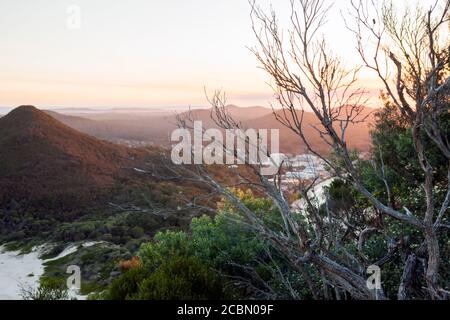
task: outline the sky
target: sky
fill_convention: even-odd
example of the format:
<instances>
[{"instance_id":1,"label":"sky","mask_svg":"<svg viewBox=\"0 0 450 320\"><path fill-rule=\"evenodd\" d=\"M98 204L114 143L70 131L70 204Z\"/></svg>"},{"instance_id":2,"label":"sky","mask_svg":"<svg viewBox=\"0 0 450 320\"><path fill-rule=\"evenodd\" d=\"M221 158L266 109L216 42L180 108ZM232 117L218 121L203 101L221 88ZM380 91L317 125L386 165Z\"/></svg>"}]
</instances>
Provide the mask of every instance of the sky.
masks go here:
<instances>
[{"instance_id":1,"label":"sky","mask_svg":"<svg viewBox=\"0 0 450 320\"><path fill-rule=\"evenodd\" d=\"M207 104L204 88L209 92L220 88L227 93L229 103L243 106L258 105L267 106L273 94L267 84L269 80L248 48L256 43L251 27L250 6L246 0L73 0L0 0L0 106L15 106L23 104L30 104L45 107L146 107L203 106ZM354 51L354 39L346 29L341 15L350 1L337 1L329 13L328 22L324 30L332 48L350 64L359 60ZM282 18L289 12L289 0L274 0L276 10ZM371 74L362 74L362 81L367 88L375 92L378 85ZM270 0L260 0L262 5L266 5Z\"/></svg>"}]
</instances>

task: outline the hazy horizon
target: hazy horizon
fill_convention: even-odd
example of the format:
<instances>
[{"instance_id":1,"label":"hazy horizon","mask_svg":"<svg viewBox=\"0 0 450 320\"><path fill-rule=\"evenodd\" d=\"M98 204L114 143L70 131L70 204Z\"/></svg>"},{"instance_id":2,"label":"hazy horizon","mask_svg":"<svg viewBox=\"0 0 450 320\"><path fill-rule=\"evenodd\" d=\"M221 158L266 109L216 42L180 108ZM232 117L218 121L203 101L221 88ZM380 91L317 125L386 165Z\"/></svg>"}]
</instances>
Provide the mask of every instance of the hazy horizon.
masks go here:
<instances>
[{"instance_id":1,"label":"hazy horizon","mask_svg":"<svg viewBox=\"0 0 450 320\"><path fill-rule=\"evenodd\" d=\"M228 103L243 106L259 105L268 107L272 97L267 75L258 68L258 63L248 48L257 43L251 28L250 6L247 1L237 0L217 1L197 0L188 2L179 0L170 2L135 0L126 2L99 0L58 1L44 0L33 2L19 0L15 1L0 1L0 48L2 55L0 62L0 106L33 105L51 107L86 107L97 106L140 107L207 106L204 89L210 92L219 88L228 94ZM349 2L336 1L328 16L328 22L323 31L327 36L331 47L349 65L360 63L354 48L355 42L352 34L346 29L341 13L347 10ZM365 71L360 74L360 81L373 97L378 97L380 86L372 73ZM266 7L272 3L281 20L289 14L289 1L258 0L259 5ZM424 5L432 1L426 0Z\"/></svg>"},{"instance_id":2,"label":"hazy horizon","mask_svg":"<svg viewBox=\"0 0 450 320\"><path fill-rule=\"evenodd\" d=\"M28 104L33 106L40 110L59 111L71 111L75 112L90 111L96 112L123 111L131 111L135 110L146 111L180 111L197 110L208 109L212 107L207 105L199 106L145 106L137 107L115 106L95 106L77 107L55 106L43 106ZM5 114L23 105L17 105L15 106L0 106L0 115ZM228 106L233 106L241 108L250 108L255 107L264 108L271 109L267 106L257 105L249 105L243 106L230 103Z\"/></svg>"},{"instance_id":3,"label":"hazy horizon","mask_svg":"<svg viewBox=\"0 0 450 320\"><path fill-rule=\"evenodd\" d=\"M125 4L117 1L58 1L44 0L37 3L20 0L15 2L0 1L0 47L4 57L0 62L0 105L10 106L24 104L43 106L86 107L94 105L108 105L126 107L207 105L203 87L212 90L221 88L227 92L231 103L242 105L268 105L272 92L266 84L267 78L263 71L257 69L257 62L246 46L254 45L255 41L251 30L250 7L247 1L236 0L215 2L200 0L192 2L174 1L170 3L135 0ZM71 5L77 5L80 11L80 28L71 29L67 25L71 12ZM279 10L284 13L287 7L282 5ZM335 14L340 14L336 7Z\"/></svg>"}]
</instances>

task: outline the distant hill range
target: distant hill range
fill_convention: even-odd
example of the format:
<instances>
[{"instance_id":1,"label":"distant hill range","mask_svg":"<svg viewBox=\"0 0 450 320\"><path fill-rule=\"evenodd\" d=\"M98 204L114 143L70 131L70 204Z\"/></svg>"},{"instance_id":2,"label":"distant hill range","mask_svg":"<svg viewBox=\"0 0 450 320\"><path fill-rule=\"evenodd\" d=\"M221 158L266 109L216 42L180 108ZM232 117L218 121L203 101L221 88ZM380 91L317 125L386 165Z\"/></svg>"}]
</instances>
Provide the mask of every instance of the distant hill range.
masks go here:
<instances>
[{"instance_id":1,"label":"distant hill range","mask_svg":"<svg viewBox=\"0 0 450 320\"><path fill-rule=\"evenodd\" d=\"M123 169L134 164L144 157L144 152L137 150L131 149L100 140L77 131L57 120L48 114L31 106L22 106L15 109L0 119L0 207L13 199L18 202L23 201L33 202L37 207L45 207L55 205L66 207L79 206L83 203L97 200L108 193L116 184L127 177L127 171ZM72 126L76 127L76 118L67 117ZM81 119L78 124L87 124L91 120Z\"/></svg>"},{"instance_id":2,"label":"distant hill range","mask_svg":"<svg viewBox=\"0 0 450 320\"><path fill-rule=\"evenodd\" d=\"M143 141L156 145L170 146L170 134L176 127L176 115L174 111L143 112L134 110L117 112L113 111L83 112L63 114L64 110L59 110L60 114L53 111L46 111L51 115L72 128L99 138L117 142L118 140ZM262 107L240 107L232 105L226 106L231 116L248 128L263 129L280 129L280 147L282 152L296 154L305 152L305 145L295 133L281 124L275 117L271 109ZM371 143L370 134L370 125L373 121L374 109L366 108L361 116L366 118L365 122L354 124L350 124L346 134L346 142L349 147L362 151L369 151ZM305 112L303 119L303 126L305 135L310 143L318 152L325 154L330 151L329 146L322 140L318 131L314 127L319 123L311 112ZM211 109L197 109L191 111L195 120L201 120L205 128L215 127L215 123L211 119ZM283 111L277 111L279 115Z\"/></svg>"},{"instance_id":3,"label":"distant hill range","mask_svg":"<svg viewBox=\"0 0 450 320\"><path fill-rule=\"evenodd\" d=\"M158 193L160 182L147 176L143 178L141 171L133 169L149 166L153 168L165 168L168 162L161 157L161 149L157 147L131 148L110 142L122 140L142 141L165 147L170 145L169 136L176 127L176 115L172 112L138 112L132 111L63 114L52 111L42 111L32 106L21 106L0 118L0 209L14 202L31 204L38 208L51 207L61 209L79 208L86 204L97 204L105 201L116 189L124 186L140 184L144 180L152 185L153 191ZM304 146L299 137L276 120L270 109L259 107L242 108L235 106L228 106L231 116L248 128L280 129L280 143L282 152L295 154L305 152ZM364 114L367 122L350 125L347 131L346 140L349 147L364 151L370 150L370 124L373 120L373 109L366 109ZM313 127L317 122L313 114L306 112L303 118L305 134L313 147L319 152L326 154L330 149L321 139L319 134ZM208 109L192 110L193 118L203 121L206 128L215 126ZM190 197L205 192L187 183L174 182L179 186L185 189ZM222 168L217 168L216 175L225 181L231 177Z\"/></svg>"}]
</instances>

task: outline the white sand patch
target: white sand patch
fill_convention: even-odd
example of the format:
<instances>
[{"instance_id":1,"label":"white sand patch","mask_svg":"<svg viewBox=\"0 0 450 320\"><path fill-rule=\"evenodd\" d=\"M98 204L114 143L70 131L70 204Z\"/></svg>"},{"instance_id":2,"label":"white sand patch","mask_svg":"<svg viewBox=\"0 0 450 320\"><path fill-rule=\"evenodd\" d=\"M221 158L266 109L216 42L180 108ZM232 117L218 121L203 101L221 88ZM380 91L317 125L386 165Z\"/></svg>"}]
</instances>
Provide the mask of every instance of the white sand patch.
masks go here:
<instances>
[{"instance_id":1,"label":"white sand patch","mask_svg":"<svg viewBox=\"0 0 450 320\"><path fill-rule=\"evenodd\" d=\"M41 253L40 248L36 248L30 253L21 255L19 251L10 252L6 252L4 247L0 245L0 300L20 300L21 287L37 287L39 283L39 277L43 274L44 270L41 259L38 258Z\"/></svg>"},{"instance_id":2,"label":"white sand patch","mask_svg":"<svg viewBox=\"0 0 450 320\"><path fill-rule=\"evenodd\" d=\"M21 288L37 288L39 285L39 280L44 272L44 263L50 261L56 260L76 252L80 246L89 247L102 242L86 242L84 243L78 243L69 245L57 256L51 259L43 260L39 258L49 245L45 245L33 248L32 252L23 254L19 251L6 251L5 247L0 245L0 300L21 300ZM83 300L87 297L79 295L73 290L69 290L69 294L70 298L75 298L79 300Z\"/></svg>"},{"instance_id":3,"label":"white sand patch","mask_svg":"<svg viewBox=\"0 0 450 320\"><path fill-rule=\"evenodd\" d=\"M69 255L73 253L77 252L80 246L85 247L89 247L98 244L103 243L101 242L97 242L91 241L93 242L78 243L72 244L68 246L59 254L56 257L44 260L44 262L47 262L59 259Z\"/></svg>"}]
</instances>

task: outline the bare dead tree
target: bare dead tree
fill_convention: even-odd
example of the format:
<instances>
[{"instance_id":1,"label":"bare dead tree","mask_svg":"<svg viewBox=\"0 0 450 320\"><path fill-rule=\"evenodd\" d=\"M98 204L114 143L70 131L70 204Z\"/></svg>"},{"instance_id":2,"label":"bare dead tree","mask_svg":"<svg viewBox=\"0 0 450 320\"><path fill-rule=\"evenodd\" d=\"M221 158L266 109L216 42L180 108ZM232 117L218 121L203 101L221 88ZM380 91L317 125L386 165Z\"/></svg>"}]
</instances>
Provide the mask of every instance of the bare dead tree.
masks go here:
<instances>
[{"instance_id":1,"label":"bare dead tree","mask_svg":"<svg viewBox=\"0 0 450 320\"><path fill-rule=\"evenodd\" d=\"M440 122L443 115L449 112L450 81L449 68L450 40L449 42L450 0L437 1L428 9L420 7L408 7L402 12L397 11L392 1L386 1L381 4L373 1L352 1L351 15L355 22L348 28L356 35L357 49L366 67L374 71L384 85L389 98L410 123L415 151L425 178L423 186L426 200L426 210L424 214L415 214L422 217L419 227L423 232L427 248L426 280L429 293L433 299L440 299L448 295L438 285L440 254L437 231L441 226L442 218L448 208L450 189L447 189L447 194L438 211L436 207L436 190L433 178L433 168L428 158L424 137L430 138L449 162L449 178L450 176L450 144L444 128ZM394 69L394 75L389 74Z\"/></svg>"},{"instance_id":2,"label":"bare dead tree","mask_svg":"<svg viewBox=\"0 0 450 320\"><path fill-rule=\"evenodd\" d=\"M315 297L330 297L329 285L335 290L334 298L340 298L345 293L356 299L386 299L383 290L370 290L366 283L365 269L372 264L384 264L404 245L404 241L391 239L385 256L377 261L370 261L364 253L364 244L368 237L381 231L366 222L378 214L395 219L422 232L425 241L419 250L427 254L426 264L413 261L420 253L411 254L405 265L398 298L409 298L407 290L411 272L416 266L424 265L428 296L433 299L446 299L448 294L439 284L440 249L437 234L439 229L450 227L442 223L450 202L450 162L449 167L449 188L442 204L437 207L433 176L433 169L427 156L424 135L429 137L448 160L450 155L449 142L440 122L441 115L449 111L449 48L448 37L439 36L449 19L449 0L439 1L429 10L406 11L399 22L394 6L385 1L378 9L376 1L353 2L350 16L354 18L353 24L346 22L356 37L358 51L366 67L376 72L385 86L386 94L410 121L416 154L425 176L423 188L426 200L426 212L412 212L404 205L402 210L395 209L390 201L385 203L372 193L365 185L347 144L347 129L352 125L365 121L367 115L364 111L366 92L358 86L358 74L361 67L347 68L339 57L335 56L320 33L330 9L324 0L291 0L290 26L286 32L280 27L274 11L267 13L251 0L251 16L257 45L251 49L261 66L270 75L278 107L273 113L277 120L298 135L309 152L322 159L337 177L355 187L373 205L373 210L364 213L363 222L356 223L333 212L325 201L326 216L322 216L310 193L316 181L299 189L306 205L300 212L292 208L287 200L279 182L279 173L269 177L260 174L262 163L250 165L243 160L248 170L236 172L239 183L259 191L272 200L283 221L281 230L274 230L240 200L229 187L218 182L205 165L183 166L178 174L206 184L227 198L245 216L248 227L280 252L300 271L312 266L322 277L324 293L319 293L312 283L308 284ZM303 119L306 112L313 112L317 121L313 128L339 159L342 165L338 166L316 150L306 137ZM227 111L225 97L217 91L209 100L212 106L211 116L221 129L245 130ZM349 252L343 244L348 236L352 238L359 251L357 255ZM366 35L373 37L374 53L367 54ZM179 126L186 128L193 118L179 119ZM229 149L224 143L221 148L239 158L242 154ZM389 186L384 176L384 163L381 163L382 177L388 191ZM395 75L391 77L390 70L395 70Z\"/></svg>"},{"instance_id":3,"label":"bare dead tree","mask_svg":"<svg viewBox=\"0 0 450 320\"><path fill-rule=\"evenodd\" d=\"M330 212L328 218L324 219L320 215L319 209L313 195L309 191L314 186L315 180L309 185L302 184L301 192L307 208L303 208L301 214L297 209L293 209L286 198L279 180L280 176L278 173L271 176L262 175L260 170L265 164L261 161L256 164L249 163L245 158L245 154L231 148L225 143L219 146L226 152L233 152L234 157L244 163L245 170L239 170L235 173L238 181L231 186L218 182L210 166L204 165L181 166L174 170L179 177L189 177L207 185L228 199L244 217L248 228L252 230L285 257L292 264L293 268L303 274L306 282L313 296L318 299L322 296L317 287L308 277L306 268L311 266L321 273L324 280L333 288L336 297L348 292L352 297L360 299L385 299L383 292L370 290L366 285L365 271L368 264L345 249L342 243L344 235L352 225ZM278 210L282 222L278 229L268 226L264 219L250 209L229 187L241 186L249 188L261 193L270 198ZM225 129L233 129L239 132L245 130L240 124L233 120L226 107L226 101L221 92L217 92L209 99L212 106L212 112L211 116L219 127ZM185 114L179 121L179 126L191 130L194 119L192 114ZM292 298L298 298L285 279L280 276L280 282L285 284L288 291L292 292ZM236 134L237 139L247 139L245 135ZM253 141L245 140L248 145Z\"/></svg>"},{"instance_id":4,"label":"bare dead tree","mask_svg":"<svg viewBox=\"0 0 450 320\"><path fill-rule=\"evenodd\" d=\"M279 105L283 111L274 113L278 120L299 135L309 151L321 157L307 141L302 120L306 108L315 114L319 123L316 128L322 138L336 153L344 163L344 173L323 157L338 176L352 183L380 212L418 228L423 232L427 247L427 262L426 279L428 291L433 299L440 299L447 296L438 285L439 262L440 258L437 234L443 214L447 211L449 190L437 215L435 208L436 195L433 186L433 169L427 156L423 138L426 134L449 160L449 144L440 122L441 115L448 112L450 84L449 71L449 44L448 39L449 1L439 1L429 10L420 9L406 10L398 21L398 14L391 2L384 2L378 10L376 1L360 1L352 4L356 27L352 29L356 36L359 52L366 66L375 71L385 85L386 92L402 113L410 120L417 157L425 176L424 190L427 204L426 214L414 214L405 208L403 212L394 209L388 204L384 204L365 187L351 158L345 140L345 132L349 125L364 120L360 117L363 107L363 91L356 86L359 67L351 69L345 68L340 59L335 57L327 48L325 40L317 35L323 25L329 8L324 1L291 1L291 27L285 39L274 12L267 14L252 2L253 27L259 44L252 50L262 67L271 76ZM374 52L367 54L367 34L374 36ZM392 80L388 72L396 69L396 76ZM442 28L448 33L441 37Z\"/></svg>"}]
</instances>

